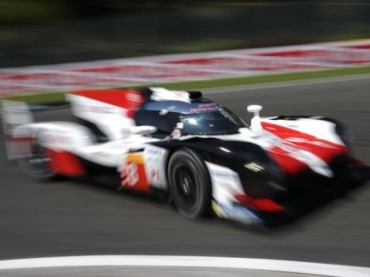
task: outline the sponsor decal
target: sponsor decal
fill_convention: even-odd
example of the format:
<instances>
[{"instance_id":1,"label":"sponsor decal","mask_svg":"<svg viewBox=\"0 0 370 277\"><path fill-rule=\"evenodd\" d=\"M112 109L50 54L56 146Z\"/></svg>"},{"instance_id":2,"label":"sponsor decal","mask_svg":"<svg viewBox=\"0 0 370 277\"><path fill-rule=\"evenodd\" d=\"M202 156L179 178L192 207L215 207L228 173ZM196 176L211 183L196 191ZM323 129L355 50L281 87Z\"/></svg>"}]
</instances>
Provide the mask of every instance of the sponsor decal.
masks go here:
<instances>
[{"instance_id":1,"label":"sponsor decal","mask_svg":"<svg viewBox=\"0 0 370 277\"><path fill-rule=\"evenodd\" d=\"M147 147L145 150L145 156L147 160L155 160L159 158L163 153L164 152L161 148L153 147Z\"/></svg>"},{"instance_id":2,"label":"sponsor decal","mask_svg":"<svg viewBox=\"0 0 370 277\"><path fill-rule=\"evenodd\" d=\"M150 186L147 180L145 171L144 162L144 157L143 153L128 153L125 158L125 160L120 169L121 175L120 173L122 187L130 188L132 189L144 191L149 191Z\"/></svg>"},{"instance_id":3,"label":"sponsor decal","mask_svg":"<svg viewBox=\"0 0 370 277\"><path fill-rule=\"evenodd\" d=\"M197 113L202 112L213 111L217 110L217 108L218 104L214 103L203 103L205 104L200 104L195 108L191 108L190 111L192 113Z\"/></svg>"},{"instance_id":4,"label":"sponsor decal","mask_svg":"<svg viewBox=\"0 0 370 277\"><path fill-rule=\"evenodd\" d=\"M146 147L144 151L145 161L145 168L146 174L147 179L151 186L154 186L158 188L163 188L167 185L166 174L165 163L166 165L166 159L168 152L167 150L151 145Z\"/></svg>"},{"instance_id":5,"label":"sponsor decal","mask_svg":"<svg viewBox=\"0 0 370 277\"><path fill-rule=\"evenodd\" d=\"M260 165L256 163L252 162L251 163L247 163L243 166L246 168L251 170L255 172L259 172L265 170L263 169L265 168Z\"/></svg>"},{"instance_id":6,"label":"sponsor decal","mask_svg":"<svg viewBox=\"0 0 370 277\"><path fill-rule=\"evenodd\" d=\"M239 221L243 223L249 223L247 224L261 222L261 219L245 207L242 206L235 203L233 203L230 205L226 205L220 204L215 201L212 201L212 208L218 217L230 219Z\"/></svg>"},{"instance_id":7,"label":"sponsor decal","mask_svg":"<svg viewBox=\"0 0 370 277\"><path fill-rule=\"evenodd\" d=\"M121 181L122 186L134 187L138 182L139 181L138 168L137 164L133 163L128 163L124 165L124 168L121 174L122 182Z\"/></svg>"}]
</instances>

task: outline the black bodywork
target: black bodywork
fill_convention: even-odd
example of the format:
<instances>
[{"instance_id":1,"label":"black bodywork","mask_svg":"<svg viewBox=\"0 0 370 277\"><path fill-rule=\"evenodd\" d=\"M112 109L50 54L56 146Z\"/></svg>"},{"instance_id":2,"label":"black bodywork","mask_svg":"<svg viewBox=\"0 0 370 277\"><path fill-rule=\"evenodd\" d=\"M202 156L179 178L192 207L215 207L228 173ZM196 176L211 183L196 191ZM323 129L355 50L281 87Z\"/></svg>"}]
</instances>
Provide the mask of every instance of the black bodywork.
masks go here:
<instances>
[{"instance_id":1,"label":"black bodywork","mask_svg":"<svg viewBox=\"0 0 370 277\"><path fill-rule=\"evenodd\" d=\"M312 212L338 198L346 197L348 193L356 189L367 182L370 178L370 168L364 164L347 156L340 156L333 160L329 165L332 170L336 173L336 178L330 179L319 175L308 168L297 175L293 176L286 175L276 162L259 146L248 142L233 141L229 141L213 138L208 138L194 137L194 138L182 140L167 140L153 143L151 144L170 150L170 155L180 149L190 149L200 154L203 159L212 163L230 168L238 174L244 190L246 194L254 198L267 198L272 200L280 205L284 208L283 212L267 212L251 208L254 214L261 218L266 226L276 226L296 219ZM249 163L256 163L265 169L258 172L248 169L244 165Z\"/></svg>"}]
</instances>

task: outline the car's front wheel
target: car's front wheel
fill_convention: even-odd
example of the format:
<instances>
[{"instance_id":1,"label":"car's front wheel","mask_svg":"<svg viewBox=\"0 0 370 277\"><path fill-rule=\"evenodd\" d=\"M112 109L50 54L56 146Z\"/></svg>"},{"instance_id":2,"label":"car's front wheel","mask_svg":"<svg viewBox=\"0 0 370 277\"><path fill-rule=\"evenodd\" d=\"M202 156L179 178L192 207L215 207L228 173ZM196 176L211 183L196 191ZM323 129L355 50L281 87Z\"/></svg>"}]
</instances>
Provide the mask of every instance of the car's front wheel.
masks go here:
<instances>
[{"instance_id":1,"label":"car's front wheel","mask_svg":"<svg viewBox=\"0 0 370 277\"><path fill-rule=\"evenodd\" d=\"M188 149L181 149L174 153L169 160L168 169L168 179L170 186L170 191L173 202L181 214L189 218L197 218L206 215L210 212L211 202L211 182L206 165L200 155Z\"/></svg>"}]
</instances>

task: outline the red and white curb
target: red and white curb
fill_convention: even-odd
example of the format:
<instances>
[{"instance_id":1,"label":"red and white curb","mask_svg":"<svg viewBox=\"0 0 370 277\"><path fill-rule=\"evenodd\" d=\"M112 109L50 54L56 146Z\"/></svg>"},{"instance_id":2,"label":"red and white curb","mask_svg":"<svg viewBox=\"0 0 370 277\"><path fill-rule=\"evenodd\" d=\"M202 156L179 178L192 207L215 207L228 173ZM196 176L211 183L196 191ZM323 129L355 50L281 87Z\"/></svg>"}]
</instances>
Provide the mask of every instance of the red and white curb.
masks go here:
<instances>
[{"instance_id":1,"label":"red and white curb","mask_svg":"<svg viewBox=\"0 0 370 277\"><path fill-rule=\"evenodd\" d=\"M103 266L158 267L167 267L171 268L178 267L185 268L234 269L255 270L279 272L307 274L336 277L370 277L370 268L351 266L291 261L263 259L239 258L205 257L193 256L150 256L112 255L105 255L103 256L79 256L61 257L39 258L8 260L0 261L0 275L2 270L35 269L62 267L99 267Z\"/></svg>"},{"instance_id":2,"label":"red and white curb","mask_svg":"<svg viewBox=\"0 0 370 277\"><path fill-rule=\"evenodd\" d=\"M278 47L233 50L212 52L130 58L77 63L42 66L34 66L14 68L6 68L0 69L0 97L39 92L66 91L87 88L101 88L187 81L242 77L303 71L313 71L358 66L370 66L370 39L352 41Z\"/></svg>"}]
</instances>

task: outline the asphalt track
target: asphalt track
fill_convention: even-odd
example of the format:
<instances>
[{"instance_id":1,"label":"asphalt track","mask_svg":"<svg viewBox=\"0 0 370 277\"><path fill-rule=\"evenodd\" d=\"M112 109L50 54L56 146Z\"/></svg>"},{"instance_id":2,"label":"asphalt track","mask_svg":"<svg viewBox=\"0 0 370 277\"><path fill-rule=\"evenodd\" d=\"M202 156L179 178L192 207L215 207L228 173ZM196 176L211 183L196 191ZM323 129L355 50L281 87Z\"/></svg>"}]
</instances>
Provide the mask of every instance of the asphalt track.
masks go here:
<instances>
[{"instance_id":1,"label":"asphalt track","mask_svg":"<svg viewBox=\"0 0 370 277\"><path fill-rule=\"evenodd\" d=\"M1 175L0 198L0 260L22 258L59 256L120 254L135 255L177 255L220 256L277 259L349 265L370 267L370 183L346 198L338 200L317 212L282 228L270 230L258 230L245 228L214 218L192 221L185 219L166 203L141 197L119 193L107 188L76 181L52 182L41 182L27 176L13 163L6 161L4 145L0 143L0 168ZM326 115L339 119L351 128L354 139L353 149L357 157L370 164L370 97L369 93L370 77L356 80L338 81L270 87L251 87L234 89L227 93L212 90L205 92L209 97L229 107L249 121L246 109L247 104L263 104L263 116L281 114L308 115ZM53 111L39 112L36 116L37 120L69 119L68 110L58 109Z\"/></svg>"}]
</instances>

